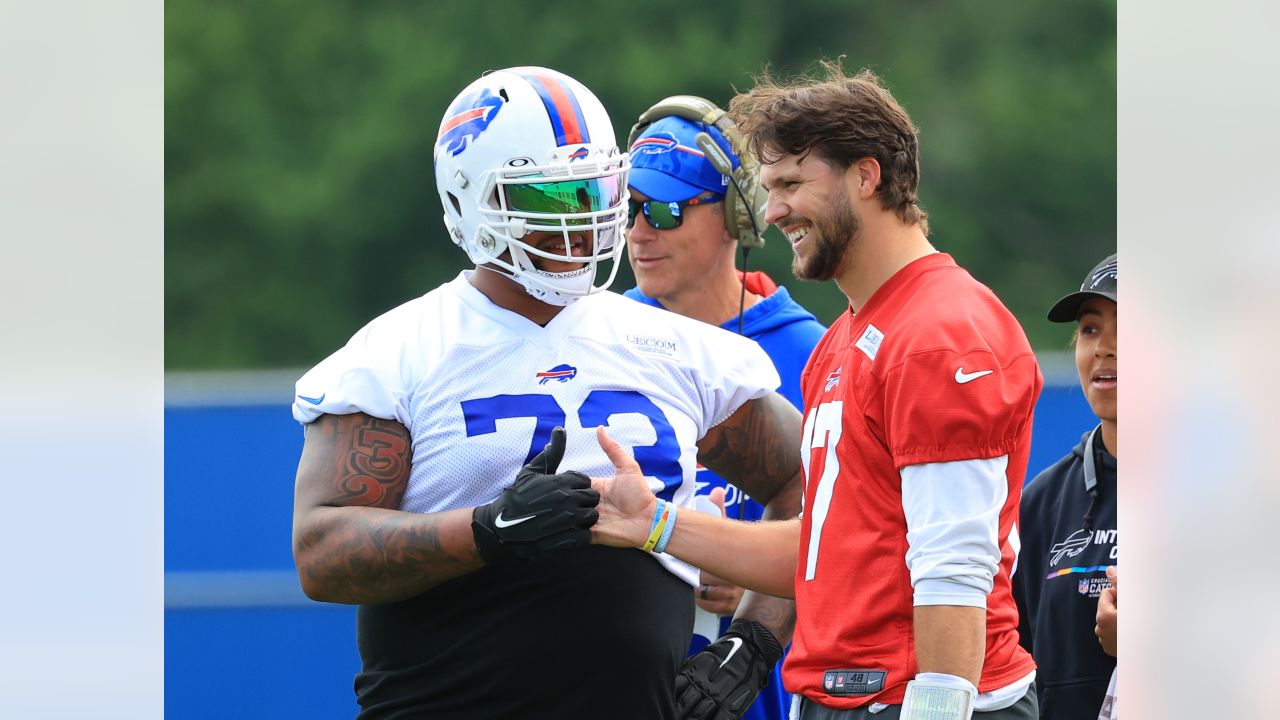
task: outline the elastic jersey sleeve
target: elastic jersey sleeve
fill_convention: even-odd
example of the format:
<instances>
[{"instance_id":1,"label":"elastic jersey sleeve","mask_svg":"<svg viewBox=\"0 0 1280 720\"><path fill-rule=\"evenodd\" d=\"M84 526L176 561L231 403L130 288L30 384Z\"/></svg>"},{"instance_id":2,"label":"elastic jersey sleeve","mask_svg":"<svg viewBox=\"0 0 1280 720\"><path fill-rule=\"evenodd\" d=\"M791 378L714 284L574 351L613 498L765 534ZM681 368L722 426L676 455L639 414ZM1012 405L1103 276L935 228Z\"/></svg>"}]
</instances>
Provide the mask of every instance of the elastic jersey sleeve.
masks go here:
<instances>
[{"instance_id":1,"label":"elastic jersey sleeve","mask_svg":"<svg viewBox=\"0 0 1280 720\"><path fill-rule=\"evenodd\" d=\"M720 333L715 354L706 358L700 373L703 383L703 397L705 416L711 420L708 428L720 424L748 401L766 396L780 388L780 377L772 362L762 348L754 341L708 327Z\"/></svg>"},{"instance_id":2,"label":"elastic jersey sleeve","mask_svg":"<svg viewBox=\"0 0 1280 720\"><path fill-rule=\"evenodd\" d=\"M347 414L362 412L375 417L395 420L409 426L408 392L402 343L379 318L361 330L344 346L310 370L297 381L292 411L295 420L304 424L310 423L323 414Z\"/></svg>"},{"instance_id":3,"label":"elastic jersey sleeve","mask_svg":"<svg viewBox=\"0 0 1280 720\"><path fill-rule=\"evenodd\" d=\"M887 443L897 469L919 464L993 458L1011 453L1030 419L1035 398L1038 370L1033 353L1021 354L1004 367L988 349L960 353L949 349L918 351L888 370L884 380L884 415Z\"/></svg>"}]
</instances>

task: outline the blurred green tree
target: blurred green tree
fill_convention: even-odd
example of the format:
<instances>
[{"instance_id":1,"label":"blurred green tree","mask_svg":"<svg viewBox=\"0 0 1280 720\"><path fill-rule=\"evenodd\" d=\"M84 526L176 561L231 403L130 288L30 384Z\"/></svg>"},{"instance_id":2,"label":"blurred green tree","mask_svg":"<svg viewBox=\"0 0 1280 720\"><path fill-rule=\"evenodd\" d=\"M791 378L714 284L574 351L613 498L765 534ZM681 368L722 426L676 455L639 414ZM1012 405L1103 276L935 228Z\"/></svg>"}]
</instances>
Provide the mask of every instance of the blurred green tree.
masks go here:
<instances>
[{"instance_id":1,"label":"blurred green tree","mask_svg":"<svg viewBox=\"0 0 1280 720\"><path fill-rule=\"evenodd\" d=\"M817 58L844 55L846 68L870 67L881 75L921 128L923 205L930 214L934 242L996 291L1022 321L1036 348L1061 348L1066 339L1042 312L1116 244L1116 16L1114 0L999 2L849 2L845 0L744 0L731 6L675 0L589 3L347 2L169 0L166 4L166 321L167 369L309 366L343 343L364 321L449 279L469 263L444 232L431 166L438 121L455 93L485 70L528 64L558 68L589 85L611 111L621 143L639 112L666 95L692 92L723 104L767 65L782 77L809 69ZM752 267L769 271L827 323L843 309L843 298L830 283L800 283L789 276L790 251L773 229L770 244L751 258ZM631 286L625 263L614 288Z\"/></svg>"}]
</instances>

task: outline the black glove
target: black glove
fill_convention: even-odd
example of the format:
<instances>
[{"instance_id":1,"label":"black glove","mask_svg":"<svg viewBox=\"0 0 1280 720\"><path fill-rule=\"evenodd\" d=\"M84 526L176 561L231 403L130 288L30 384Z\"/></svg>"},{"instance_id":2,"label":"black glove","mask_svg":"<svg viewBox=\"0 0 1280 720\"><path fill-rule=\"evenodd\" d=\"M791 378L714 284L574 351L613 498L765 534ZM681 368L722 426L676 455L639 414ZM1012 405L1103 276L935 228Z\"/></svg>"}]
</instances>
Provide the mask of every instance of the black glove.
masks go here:
<instances>
[{"instance_id":1,"label":"black glove","mask_svg":"<svg viewBox=\"0 0 1280 720\"><path fill-rule=\"evenodd\" d=\"M515 560L529 560L550 552L584 547L590 544L590 527L598 521L599 492L592 489L589 478L581 473L572 471L555 474L565 450L565 433L562 427L553 428L551 439L542 452L520 470L514 483L492 502L475 508L472 517L473 536L480 555L490 565Z\"/></svg>"},{"instance_id":2,"label":"black glove","mask_svg":"<svg viewBox=\"0 0 1280 720\"><path fill-rule=\"evenodd\" d=\"M782 654L782 649L774 635L759 622L739 620L732 623L721 638L687 660L676 677L677 718L684 720L738 720L748 709L767 682L769 674Z\"/></svg>"}]
</instances>

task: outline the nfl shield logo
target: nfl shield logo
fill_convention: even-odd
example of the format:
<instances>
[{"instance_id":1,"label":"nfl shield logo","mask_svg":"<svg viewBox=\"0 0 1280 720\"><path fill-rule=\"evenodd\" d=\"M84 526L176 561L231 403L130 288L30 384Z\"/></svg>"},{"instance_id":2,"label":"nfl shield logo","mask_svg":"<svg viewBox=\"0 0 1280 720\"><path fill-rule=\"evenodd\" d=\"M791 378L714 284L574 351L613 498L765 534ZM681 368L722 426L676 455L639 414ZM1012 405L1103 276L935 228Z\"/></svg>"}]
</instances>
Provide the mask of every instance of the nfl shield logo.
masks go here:
<instances>
[{"instance_id":1,"label":"nfl shield logo","mask_svg":"<svg viewBox=\"0 0 1280 720\"><path fill-rule=\"evenodd\" d=\"M1078 586L1078 592L1083 595L1089 595L1089 590L1090 582L1088 578L1079 581Z\"/></svg>"},{"instance_id":2,"label":"nfl shield logo","mask_svg":"<svg viewBox=\"0 0 1280 720\"><path fill-rule=\"evenodd\" d=\"M824 679L824 686L829 690L833 688L834 682L834 678L832 673L827 673Z\"/></svg>"}]
</instances>

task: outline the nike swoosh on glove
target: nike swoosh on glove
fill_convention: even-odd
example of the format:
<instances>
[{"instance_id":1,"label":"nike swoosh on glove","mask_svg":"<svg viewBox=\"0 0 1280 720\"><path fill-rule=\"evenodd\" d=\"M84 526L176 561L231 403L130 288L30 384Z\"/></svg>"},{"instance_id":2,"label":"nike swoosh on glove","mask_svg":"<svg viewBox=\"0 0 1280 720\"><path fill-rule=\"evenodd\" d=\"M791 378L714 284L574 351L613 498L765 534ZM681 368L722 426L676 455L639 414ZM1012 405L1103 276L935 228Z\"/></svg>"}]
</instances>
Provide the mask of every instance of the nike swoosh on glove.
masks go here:
<instances>
[{"instance_id":1,"label":"nike swoosh on glove","mask_svg":"<svg viewBox=\"0 0 1280 720\"><path fill-rule=\"evenodd\" d=\"M770 671L782 655L782 648L772 633L757 621L738 620L732 623L724 635L702 651L686 660L676 679L677 717L683 720L738 720L748 709L767 682Z\"/></svg>"},{"instance_id":2,"label":"nike swoosh on glove","mask_svg":"<svg viewBox=\"0 0 1280 720\"><path fill-rule=\"evenodd\" d=\"M585 547L590 544L590 527L598 521L599 492L592 489L589 477L574 471L556 472L565 451L565 431L561 426L553 429L551 439L542 452L521 468L514 483L490 503L474 508L472 518L473 537L480 555L490 565L517 560L528 560L553 552Z\"/></svg>"}]
</instances>

